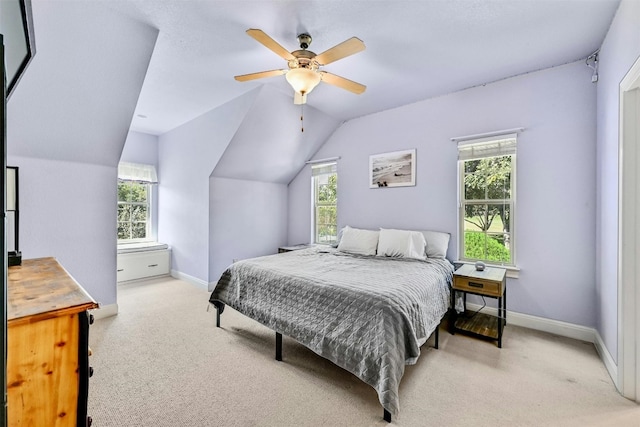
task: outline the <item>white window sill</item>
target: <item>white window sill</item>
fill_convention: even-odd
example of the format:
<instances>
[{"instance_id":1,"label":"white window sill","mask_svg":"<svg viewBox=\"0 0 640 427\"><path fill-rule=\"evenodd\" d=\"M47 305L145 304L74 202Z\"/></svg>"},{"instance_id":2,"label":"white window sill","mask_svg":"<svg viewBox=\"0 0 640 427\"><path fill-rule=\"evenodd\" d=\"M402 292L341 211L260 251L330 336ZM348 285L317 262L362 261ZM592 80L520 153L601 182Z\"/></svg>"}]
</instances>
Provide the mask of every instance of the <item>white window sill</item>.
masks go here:
<instances>
[{"instance_id":1,"label":"white window sill","mask_svg":"<svg viewBox=\"0 0 640 427\"><path fill-rule=\"evenodd\" d=\"M155 242L137 242L133 243L124 243L118 244L117 249L117 253L119 254L137 252L141 252L168 249L168 245L163 243Z\"/></svg>"},{"instance_id":2,"label":"white window sill","mask_svg":"<svg viewBox=\"0 0 640 427\"><path fill-rule=\"evenodd\" d=\"M506 274L507 278L511 278L518 279L519 275L520 268L516 266L509 266L487 263L489 262L485 262L485 266L492 267L502 268L506 269ZM458 260L454 263L475 265L475 262Z\"/></svg>"}]
</instances>

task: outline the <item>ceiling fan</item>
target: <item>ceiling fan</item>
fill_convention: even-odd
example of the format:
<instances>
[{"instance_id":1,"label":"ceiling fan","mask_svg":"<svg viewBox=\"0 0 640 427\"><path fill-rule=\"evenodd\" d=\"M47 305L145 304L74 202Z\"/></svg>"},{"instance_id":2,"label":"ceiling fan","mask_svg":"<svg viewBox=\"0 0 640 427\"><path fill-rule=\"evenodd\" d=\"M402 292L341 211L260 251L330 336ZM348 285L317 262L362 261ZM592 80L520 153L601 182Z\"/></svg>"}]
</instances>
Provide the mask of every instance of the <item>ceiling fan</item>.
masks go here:
<instances>
[{"instance_id":1,"label":"ceiling fan","mask_svg":"<svg viewBox=\"0 0 640 427\"><path fill-rule=\"evenodd\" d=\"M307 95L322 81L357 94L365 92L366 86L320 69L320 67L359 52L365 49L364 43L355 36L329 49L318 55L308 49L313 37L306 33L300 34L298 38L300 49L290 52L261 30L257 29L248 29L247 34L287 61L288 69L273 70L235 76L236 80L242 82L262 78L284 75L295 91L294 104L305 104Z\"/></svg>"}]
</instances>

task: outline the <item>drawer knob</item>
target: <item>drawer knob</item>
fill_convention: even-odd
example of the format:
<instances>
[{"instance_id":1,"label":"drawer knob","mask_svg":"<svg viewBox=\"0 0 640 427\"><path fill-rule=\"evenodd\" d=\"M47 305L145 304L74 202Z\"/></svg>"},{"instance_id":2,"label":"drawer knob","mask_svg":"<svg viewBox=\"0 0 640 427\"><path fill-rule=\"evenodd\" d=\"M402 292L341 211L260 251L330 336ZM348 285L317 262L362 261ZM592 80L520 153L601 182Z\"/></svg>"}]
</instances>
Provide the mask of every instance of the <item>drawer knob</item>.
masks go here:
<instances>
[{"instance_id":1,"label":"drawer knob","mask_svg":"<svg viewBox=\"0 0 640 427\"><path fill-rule=\"evenodd\" d=\"M94 373L94 371L93 367L89 367L89 377L92 377Z\"/></svg>"},{"instance_id":2,"label":"drawer knob","mask_svg":"<svg viewBox=\"0 0 640 427\"><path fill-rule=\"evenodd\" d=\"M485 284L474 282L469 281L468 284L470 287L479 288L483 288Z\"/></svg>"},{"instance_id":3,"label":"drawer knob","mask_svg":"<svg viewBox=\"0 0 640 427\"><path fill-rule=\"evenodd\" d=\"M159 265L157 264L152 264L148 265L148 267L156 267Z\"/></svg>"},{"instance_id":4,"label":"drawer knob","mask_svg":"<svg viewBox=\"0 0 640 427\"><path fill-rule=\"evenodd\" d=\"M89 316L89 324L91 325L93 324L95 319L94 320L94 316L95 315L91 314Z\"/></svg>"},{"instance_id":5,"label":"drawer knob","mask_svg":"<svg viewBox=\"0 0 640 427\"><path fill-rule=\"evenodd\" d=\"M89 416L87 418L87 427L91 427L92 425L92 418L93 417Z\"/></svg>"}]
</instances>

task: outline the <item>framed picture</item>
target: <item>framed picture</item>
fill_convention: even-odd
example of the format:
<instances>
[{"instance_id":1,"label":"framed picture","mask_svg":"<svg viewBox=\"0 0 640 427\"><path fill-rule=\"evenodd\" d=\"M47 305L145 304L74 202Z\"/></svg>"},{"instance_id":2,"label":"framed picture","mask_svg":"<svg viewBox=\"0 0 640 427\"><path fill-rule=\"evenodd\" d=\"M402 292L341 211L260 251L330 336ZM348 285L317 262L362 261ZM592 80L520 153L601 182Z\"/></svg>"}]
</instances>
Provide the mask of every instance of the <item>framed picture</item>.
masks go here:
<instances>
[{"instance_id":1,"label":"framed picture","mask_svg":"<svg viewBox=\"0 0 640 427\"><path fill-rule=\"evenodd\" d=\"M369 166L370 172L370 188L398 187L403 186L415 186L416 156L416 149L406 150L373 155L370 156Z\"/></svg>"}]
</instances>

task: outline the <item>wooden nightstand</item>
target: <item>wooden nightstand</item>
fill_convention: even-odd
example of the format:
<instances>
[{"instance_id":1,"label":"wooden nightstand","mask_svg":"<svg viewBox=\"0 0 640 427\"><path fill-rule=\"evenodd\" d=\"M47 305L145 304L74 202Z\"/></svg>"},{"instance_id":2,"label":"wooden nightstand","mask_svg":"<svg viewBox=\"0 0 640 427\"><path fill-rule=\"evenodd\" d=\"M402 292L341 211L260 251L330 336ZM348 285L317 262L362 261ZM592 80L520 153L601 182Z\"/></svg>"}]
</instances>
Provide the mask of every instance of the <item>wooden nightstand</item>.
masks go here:
<instances>
[{"instance_id":1,"label":"wooden nightstand","mask_svg":"<svg viewBox=\"0 0 640 427\"><path fill-rule=\"evenodd\" d=\"M502 336L504 327L506 323L506 272L505 268L486 267L484 271L477 271L474 265L464 264L454 272L451 296L450 333L461 332L497 340L498 348L502 348ZM470 312L466 310L466 294L474 294L498 299L498 316L477 312ZM465 313L458 314L455 309L455 299L456 291L463 293Z\"/></svg>"},{"instance_id":2,"label":"wooden nightstand","mask_svg":"<svg viewBox=\"0 0 640 427\"><path fill-rule=\"evenodd\" d=\"M315 246L311 244L299 244L297 245L286 246L280 247L278 249L278 253L282 253L287 252L304 249L306 249Z\"/></svg>"}]
</instances>

